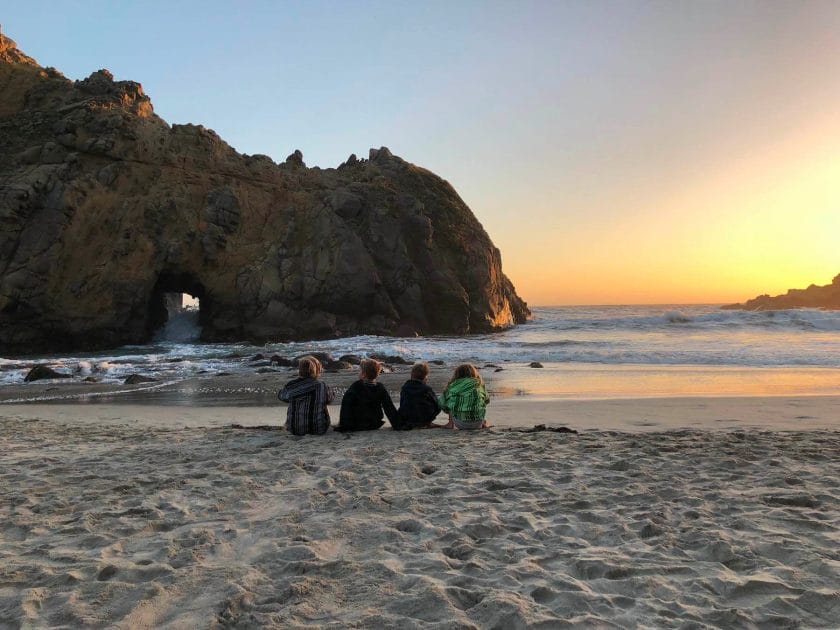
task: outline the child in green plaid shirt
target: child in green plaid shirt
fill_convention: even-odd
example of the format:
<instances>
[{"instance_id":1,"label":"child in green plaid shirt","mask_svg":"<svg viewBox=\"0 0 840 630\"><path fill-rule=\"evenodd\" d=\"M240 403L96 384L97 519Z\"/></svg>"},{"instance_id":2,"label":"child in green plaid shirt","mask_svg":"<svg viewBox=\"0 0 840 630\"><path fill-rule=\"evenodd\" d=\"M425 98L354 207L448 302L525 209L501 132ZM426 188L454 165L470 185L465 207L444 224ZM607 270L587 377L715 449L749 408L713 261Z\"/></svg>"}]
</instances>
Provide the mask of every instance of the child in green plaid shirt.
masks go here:
<instances>
[{"instance_id":1,"label":"child in green plaid shirt","mask_svg":"<svg viewBox=\"0 0 840 630\"><path fill-rule=\"evenodd\" d=\"M471 364L463 364L456 368L439 401L442 411L449 413L449 422L445 428L456 428L462 430L489 428L485 418L489 397L482 379L476 367Z\"/></svg>"}]
</instances>

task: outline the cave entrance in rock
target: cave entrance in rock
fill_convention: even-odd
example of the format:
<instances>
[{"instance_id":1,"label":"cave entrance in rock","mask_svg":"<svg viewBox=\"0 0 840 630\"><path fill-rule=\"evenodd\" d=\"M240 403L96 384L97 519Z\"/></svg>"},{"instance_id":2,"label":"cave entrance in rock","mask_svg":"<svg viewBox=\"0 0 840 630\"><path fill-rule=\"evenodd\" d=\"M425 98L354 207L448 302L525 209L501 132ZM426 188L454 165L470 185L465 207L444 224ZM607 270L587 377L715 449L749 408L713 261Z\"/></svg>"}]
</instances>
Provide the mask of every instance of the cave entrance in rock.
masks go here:
<instances>
[{"instance_id":1,"label":"cave entrance in rock","mask_svg":"<svg viewBox=\"0 0 840 630\"><path fill-rule=\"evenodd\" d=\"M206 292L202 284L190 274L182 273L165 272L160 274L152 293L147 322L147 330L149 337L156 341L188 343L198 341L201 337L202 328L207 311L206 306Z\"/></svg>"}]
</instances>

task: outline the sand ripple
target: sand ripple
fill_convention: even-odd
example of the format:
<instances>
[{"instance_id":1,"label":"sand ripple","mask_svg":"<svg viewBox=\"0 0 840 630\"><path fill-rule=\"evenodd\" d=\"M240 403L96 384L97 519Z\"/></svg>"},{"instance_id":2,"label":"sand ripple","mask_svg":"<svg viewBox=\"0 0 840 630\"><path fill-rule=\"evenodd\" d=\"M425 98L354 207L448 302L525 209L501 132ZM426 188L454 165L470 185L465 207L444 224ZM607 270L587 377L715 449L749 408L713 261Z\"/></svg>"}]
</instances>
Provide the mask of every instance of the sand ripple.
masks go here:
<instances>
[{"instance_id":1,"label":"sand ripple","mask_svg":"<svg viewBox=\"0 0 840 630\"><path fill-rule=\"evenodd\" d=\"M165 429L115 423L105 426L73 426L22 417L0 419L0 626L122 626L231 627L554 628L565 625L627 627L840 626L840 433L701 432L556 434L411 432L296 439L279 432L220 429Z\"/></svg>"}]
</instances>

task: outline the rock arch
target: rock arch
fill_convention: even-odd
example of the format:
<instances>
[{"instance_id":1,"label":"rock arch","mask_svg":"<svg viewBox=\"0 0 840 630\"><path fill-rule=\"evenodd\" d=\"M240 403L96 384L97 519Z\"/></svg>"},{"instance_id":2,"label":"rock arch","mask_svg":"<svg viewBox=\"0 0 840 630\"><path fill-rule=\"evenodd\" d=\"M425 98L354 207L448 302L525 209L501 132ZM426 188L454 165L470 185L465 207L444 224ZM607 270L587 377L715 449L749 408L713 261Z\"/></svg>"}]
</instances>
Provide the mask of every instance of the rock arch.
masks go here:
<instances>
[{"instance_id":1,"label":"rock arch","mask_svg":"<svg viewBox=\"0 0 840 630\"><path fill-rule=\"evenodd\" d=\"M204 286L194 274L188 272L164 271L159 273L148 300L147 319L145 325L148 336L152 336L166 324L171 310L165 301L168 294L189 294L199 300L199 317L198 321L200 327L208 318L208 314L211 310L211 300Z\"/></svg>"},{"instance_id":2,"label":"rock arch","mask_svg":"<svg viewBox=\"0 0 840 630\"><path fill-rule=\"evenodd\" d=\"M382 149L371 149L368 160L353 157L337 168L307 168L298 150L280 165L265 155L240 155L210 130L194 125L169 125L157 116L138 82L117 81L104 69L75 83L17 51L14 42L0 35L0 85L15 87L0 92L0 352L11 353L95 348L146 342L161 317L159 297L166 287L200 294L203 339L270 341L364 334L464 334L497 331L524 321L530 312L502 271L501 256L477 219L447 181Z\"/></svg>"}]
</instances>

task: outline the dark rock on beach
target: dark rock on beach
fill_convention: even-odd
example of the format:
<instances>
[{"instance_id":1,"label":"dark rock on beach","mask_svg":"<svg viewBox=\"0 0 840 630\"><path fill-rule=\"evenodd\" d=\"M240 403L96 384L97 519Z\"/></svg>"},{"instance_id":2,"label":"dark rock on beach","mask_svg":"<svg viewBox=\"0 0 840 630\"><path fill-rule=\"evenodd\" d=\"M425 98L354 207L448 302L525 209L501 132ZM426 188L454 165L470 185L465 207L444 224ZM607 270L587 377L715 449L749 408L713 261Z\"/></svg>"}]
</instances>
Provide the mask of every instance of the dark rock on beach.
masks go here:
<instances>
[{"instance_id":1,"label":"dark rock on beach","mask_svg":"<svg viewBox=\"0 0 840 630\"><path fill-rule=\"evenodd\" d=\"M0 346L8 353L100 348L148 342L167 319L166 293L188 293L199 299L202 341L276 341L412 331L421 334L465 334L498 331L526 320L530 312L502 270L501 255L473 213L447 181L382 149L370 150L369 159L348 160L341 168L308 168L297 150L281 165L264 156L239 154L211 130L192 124L169 124L157 116L140 83L116 79L105 69L76 82L24 55L12 40L0 35L0 320Z\"/></svg>"},{"instance_id":2,"label":"dark rock on beach","mask_svg":"<svg viewBox=\"0 0 840 630\"><path fill-rule=\"evenodd\" d=\"M353 365L359 365L362 359L360 356L352 354L346 354L339 357L339 361L344 361Z\"/></svg>"},{"instance_id":3,"label":"dark rock on beach","mask_svg":"<svg viewBox=\"0 0 840 630\"><path fill-rule=\"evenodd\" d=\"M124 384L131 385L135 384L150 383L157 382L157 379L137 374L131 374L124 380Z\"/></svg>"},{"instance_id":4,"label":"dark rock on beach","mask_svg":"<svg viewBox=\"0 0 840 630\"><path fill-rule=\"evenodd\" d=\"M63 379L72 378L72 376L68 374L60 373L45 365L36 365L28 372L24 379L25 382L30 382L39 380L54 379Z\"/></svg>"},{"instance_id":5,"label":"dark rock on beach","mask_svg":"<svg viewBox=\"0 0 840 630\"><path fill-rule=\"evenodd\" d=\"M383 363L394 365L411 365L413 362L407 360L400 356L396 355L388 355L375 353L370 355L370 358L374 359Z\"/></svg>"},{"instance_id":6,"label":"dark rock on beach","mask_svg":"<svg viewBox=\"0 0 840 630\"><path fill-rule=\"evenodd\" d=\"M306 356L310 356L318 360L323 365L333 362L335 360L332 355L326 352L311 352L294 358L293 362L296 367L301 358Z\"/></svg>"},{"instance_id":7,"label":"dark rock on beach","mask_svg":"<svg viewBox=\"0 0 840 630\"><path fill-rule=\"evenodd\" d=\"M516 432L527 433L548 432L578 434L578 431L564 426L556 427L551 427L544 424L539 424L529 428L523 428L511 429Z\"/></svg>"},{"instance_id":8,"label":"dark rock on beach","mask_svg":"<svg viewBox=\"0 0 840 630\"><path fill-rule=\"evenodd\" d=\"M542 364L539 362L531 362L530 364L529 362L529 367L534 368L544 368L543 364Z\"/></svg>"},{"instance_id":9,"label":"dark rock on beach","mask_svg":"<svg viewBox=\"0 0 840 630\"><path fill-rule=\"evenodd\" d=\"M325 371L330 372L336 372L353 369L353 364L340 360L332 361L324 365Z\"/></svg>"},{"instance_id":10,"label":"dark rock on beach","mask_svg":"<svg viewBox=\"0 0 840 630\"><path fill-rule=\"evenodd\" d=\"M270 364L276 365L282 367L292 367L296 365L296 361L277 355L272 355L270 358Z\"/></svg>"}]
</instances>

